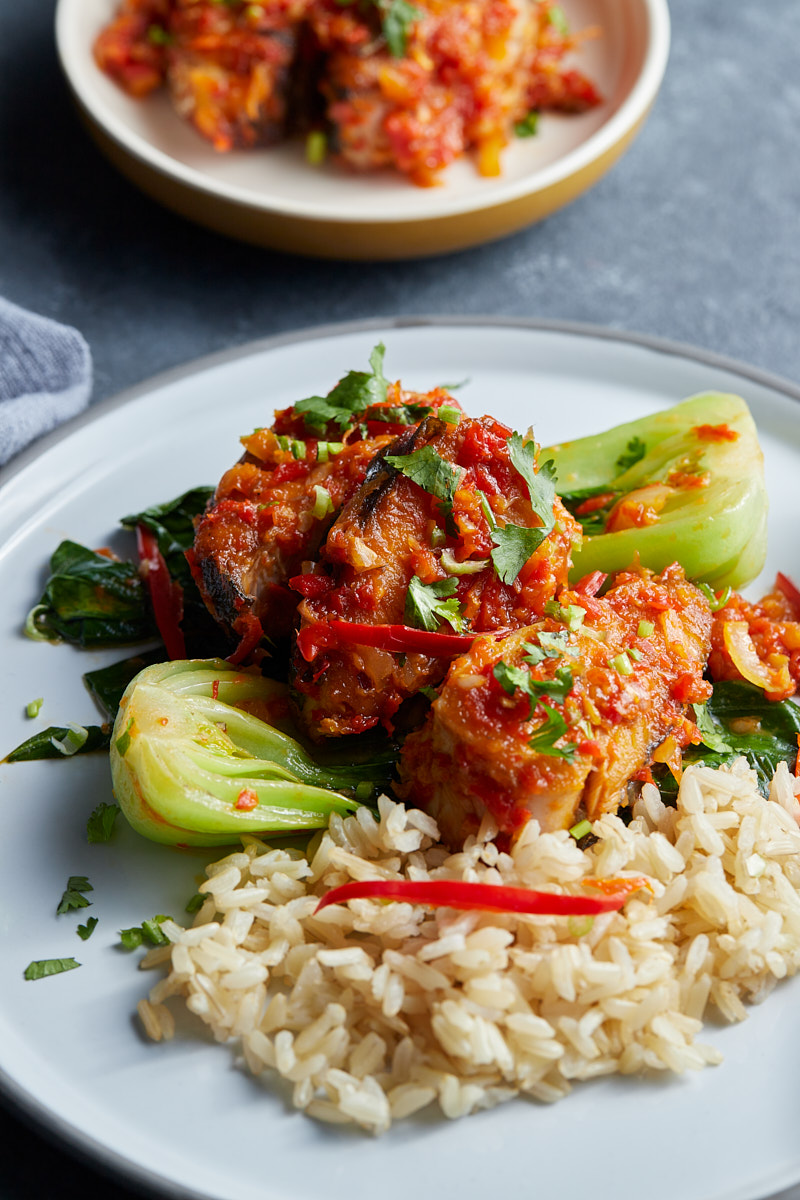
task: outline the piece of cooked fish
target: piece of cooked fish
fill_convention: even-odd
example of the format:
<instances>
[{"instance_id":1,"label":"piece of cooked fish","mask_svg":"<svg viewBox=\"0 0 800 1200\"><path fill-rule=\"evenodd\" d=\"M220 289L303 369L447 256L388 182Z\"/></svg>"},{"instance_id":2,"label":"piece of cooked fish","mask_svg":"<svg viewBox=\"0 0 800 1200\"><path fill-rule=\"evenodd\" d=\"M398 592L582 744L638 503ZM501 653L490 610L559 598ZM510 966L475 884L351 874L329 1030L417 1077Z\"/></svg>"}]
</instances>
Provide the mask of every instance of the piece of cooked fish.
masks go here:
<instances>
[{"instance_id":1,"label":"piece of cooked fish","mask_svg":"<svg viewBox=\"0 0 800 1200\"><path fill-rule=\"evenodd\" d=\"M224 474L206 512L197 523L193 548L187 556L202 597L213 616L228 632L241 635L249 623L258 622L264 634L273 639L289 636L301 594L291 589L288 582L313 560L335 516L359 487L375 454L394 440L397 435L444 405L458 412L458 402L442 387L425 394L404 391L398 382L387 386L387 399L352 413L352 420L343 429L334 421L318 426L294 406L277 413L272 427L259 429L241 439L246 453Z\"/></svg>"},{"instance_id":2,"label":"piece of cooked fish","mask_svg":"<svg viewBox=\"0 0 800 1200\"><path fill-rule=\"evenodd\" d=\"M530 486L536 487L535 448L492 417L444 419L430 417L417 428L407 432L373 461L363 483L331 527L300 612L300 629L292 663L292 681L302 721L313 738L357 733L381 723L391 730L399 707L424 687L440 683L453 652L398 651L331 636L331 620L372 626L403 625L450 635L518 628L542 615L547 601L566 583L573 544L580 539L580 527L563 507L545 473L540 516L534 509ZM512 454L528 464L531 485L516 468ZM504 543L513 561L497 561L497 540Z\"/></svg>"},{"instance_id":3,"label":"piece of cooked fish","mask_svg":"<svg viewBox=\"0 0 800 1200\"><path fill-rule=\"evenodd\" d=\"M445 841L456 846L477 829L488 811L503 833L513 835L532 817L546 830L572 827L581 810L591 821L623 802L628 781L652 763L655 752L665 762L696 734L687 716L688 704L707 700L711 688L702 677L710 645L711 615L707 600L675 564L658 577L645 570L620 573L602 598L564 590L548 617L499 640L481 639L452 666L422 728L407 738L402 753L400 794L435 817Z\"/></svg>"}]
</instances>

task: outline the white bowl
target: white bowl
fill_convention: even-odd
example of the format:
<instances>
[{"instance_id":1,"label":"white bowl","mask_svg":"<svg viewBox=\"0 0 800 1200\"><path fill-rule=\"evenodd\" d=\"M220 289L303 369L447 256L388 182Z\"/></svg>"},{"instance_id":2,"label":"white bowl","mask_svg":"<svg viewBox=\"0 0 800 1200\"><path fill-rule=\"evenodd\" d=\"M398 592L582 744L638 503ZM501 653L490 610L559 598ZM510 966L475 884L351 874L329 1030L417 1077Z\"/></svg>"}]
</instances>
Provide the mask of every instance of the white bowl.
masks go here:
<instances>
[{"instance_id":1,"label":"white bowl","mask_svg":"<svg viewBox=\"0 0 800 1200\"><path fill-rule=\"evenodd\" d=\"M499 238L545 217L591 187L622 154L644 122L661 84L669 52L670 26L666 0L565 0L564 7L574 29L597 25L603 33L581 47L580 64L604 96L603 104L580 115L544 114L538 137L515 141L504 153L503 173L497 180L480 177L468 156L447 169L442 187L421 190L391 171L359 176L332 165L310 167L299 143L220 155L174 113L167 97L160 93L139 101L128 96L97 68L92 53L94 38L116 9L116 0L58 0L56 23L58 52L70 86L95 139L117 167L148 194L183 215L223 233L261 245L324 257L363 259L411 257L454 250Z\"/></svg>"}]
</instances>

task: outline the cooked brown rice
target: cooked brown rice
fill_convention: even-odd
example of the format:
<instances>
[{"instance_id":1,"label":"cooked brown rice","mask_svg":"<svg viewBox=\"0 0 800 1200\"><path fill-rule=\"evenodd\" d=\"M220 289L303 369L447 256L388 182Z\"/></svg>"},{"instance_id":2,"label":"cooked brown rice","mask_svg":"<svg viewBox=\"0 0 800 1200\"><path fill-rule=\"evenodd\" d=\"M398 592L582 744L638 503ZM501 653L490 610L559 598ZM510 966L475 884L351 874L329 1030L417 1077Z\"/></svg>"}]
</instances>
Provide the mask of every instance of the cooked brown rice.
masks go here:
<instances>
[{"instance_id":1,"label":"cooked brown rice","mask_svg":"<svg viewBox=\"0 0 800 1200\"><path fill-rule=\"evenodd\" d=\"M684 772L676 808L665 807L655 786L645 785L629 826L610 814L592 826L598 842L583 852L567 832L543 833L531 821L509 854L497 850L490 822L455 855L437 843L438 831L430 816L382 797L377 818L366 807L344 820L335 816L307 857L248 836L240 850L207 867L206 900L188 930L169 920L161 926L172 944L150 952L142 965L168 964L169 973L138 1006L141 1019L151 1038L171 1037L175 1026L165 1000L179 995L220 1041L236 1041L251 1072L274 1071L292 1084L294 1105L325 1121L353 1122L375 1133L436 1101L451 1119L523 1094L548 1102L567 1095L573 1081L618 1072L698 1069L722 1060L718 1050L695 1041L707 1010L736 1022L780 980L800 968L800 784L782 763L764 800L744 759L728 771L692 766ZM638 893L621 911L592 918L506 915L360 900L314 912L319 896L340 883L373 878L460 879L560 891L585 877L645 874L655 894Z\"/></svg>"}]
</instances>

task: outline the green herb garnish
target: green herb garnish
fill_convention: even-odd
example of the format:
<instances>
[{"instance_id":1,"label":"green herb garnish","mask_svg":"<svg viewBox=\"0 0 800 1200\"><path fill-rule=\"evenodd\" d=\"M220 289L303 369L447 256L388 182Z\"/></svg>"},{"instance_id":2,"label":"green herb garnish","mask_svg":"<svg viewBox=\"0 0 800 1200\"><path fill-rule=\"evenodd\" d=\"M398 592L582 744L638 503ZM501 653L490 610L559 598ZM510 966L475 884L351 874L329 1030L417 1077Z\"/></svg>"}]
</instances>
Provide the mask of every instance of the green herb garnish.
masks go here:
<instances>
[{"instance_id":1,"label":"green herb garnish","mask_svg":"<svg viewBox=\"0 0 800 1200\"><path fill-rule=\"evenodd\" d=\"M72 957L32 961L25 970L24 975L25 980L35 980L62 973L79 967L81 964Z\"/></svg>"},{"instance_id":2,"label":"green herb garnish","mask_svg":"<svg viewBox=\"0 0 800 1200\"><path fill-rule=\"evenodd\" d=\"M93 889L87 877L71 876L68 880L67 886L63 894L56 910L57 915L61 915L70 911L89 906L91 902L82 894Z\"/></svg>"},{"instance_id":3,"label":"green herb garnish","mask_svg":"<svg viewBox=\"0 0 800 1200\"><path fill-rule=\"evenodd\" d=\"M416 575L411 577L406 597L404 617L407 624L433 632L438 629L442 621L447 621L457 633L464 632L465 622L462 613L464 608L455 597L458 585L456 579L450 578L425 585Z\"/></svg>"},{"instance_id":4,"label":"green herb garnish","mask_svg":"<svg viewBox=\"0 0 800 1200\"><path fill-rule=\"evenodd\" d=\"M90 815L87 822L87 841L91 844L105 843L110 840L116 820L120 812L119 806L112 803L101 802Z\"/></svg>"},{"instance_id":5,"label":"green herb garnish","mask_svg":"<svg viewBox=\"0 0 800 1200\"><path fill-rule=\"evenodd\" d=\"M86 924L78 925L76 931L79 937L84 941L88 940L98 923L98 918L94 916L90 916L87 920Z\"/></svg>"}]
</instances>

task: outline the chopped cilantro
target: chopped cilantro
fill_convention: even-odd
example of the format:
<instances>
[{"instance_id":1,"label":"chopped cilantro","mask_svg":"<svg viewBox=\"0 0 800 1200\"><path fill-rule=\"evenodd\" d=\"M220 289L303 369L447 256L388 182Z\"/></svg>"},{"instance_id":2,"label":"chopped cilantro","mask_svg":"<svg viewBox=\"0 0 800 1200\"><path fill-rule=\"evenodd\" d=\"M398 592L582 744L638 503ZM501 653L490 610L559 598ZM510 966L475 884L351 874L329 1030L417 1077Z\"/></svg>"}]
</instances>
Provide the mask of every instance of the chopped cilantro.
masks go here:
<instances>
[{"instance_id":1,"label":"chopped cilantro","mask_svg":"<svg viewBox=\"0 0 800 1200\"><path fill-rule=\"evenodd\" d=\"M531 440L524 442L519 433L513 433L508 440L509 453L512 464L528 485L531 506L548 532L553 528L554 522L553 505L556 497L555 484L556 475L553 461L549 460L542 464L540 470L536 473L536 444Z\"/></svg>"},{"instance_id":2,"label":"chopped cilantro","mask_svg":"<svg viewBox=\"0 0 800 1200\"><path fill-rule=\"evenodd\" d=\"M120 942L125 950L131 951L141 946L145 941L154 946L167 945L169 940L160 927L163 922L170 919L167 915L159 914L153 918L144 921L140 926L119 930Z\"/></svg>"},{"instance_id":3,"label":"chopped cilantro","mask_svg":"<svg viewBox=\"0 0 800 1200\"><path fill-rule=\"evenodd\" d=\"M207 898L207 895L199 892L197 892L190 898L185 907L185 911L189 914L194 914L198 912Z\"/></svg>"},{"instance_id":4,"label":"chopped cilantro","mask_svg":"<svg viewBox=\"0 0 800 1200\"><path fill-rule=\"evenodd\" d=\"M297 402L293 410L304 417L306 425L311 429L324 430L331 421L342 429L351 424L371 405L385 403L387 395L388 381L383 372L385 346L381 343L374 348L369 359L372 372L350 371L332 390L326 397L313 396Z\"/></svg>"},{"instance_id":5,"label":"chopped cilantro","mask_svg":"<svg viewBox=\"0 0 800 1200\"><path fill-rule=\"evenodd\" d=\"M546 696L562 704L572 689L574 680L571 670L567 667L558 667L552 680L534 680L526 669L507 664L504 660L500 660L495 666L493 671L494 677L508 694L513 695L518 688L529 697L531 716L537 704L541 703L541 697Z\"/></svg>"},{"instance_id":6,"label":"chopped cilantro","mask_svg":"<svg viewBox=\"0 0 800 1200\"><path fill-rule=\"evenodd\" d=\"M412 576L407 592L404 616L407 624L433 632L437 630L444 619L459 633L464 631L465 623L462 613L462 605L454 598L458 586L455 578L449 578L426 585L416 576Z\"/></svg>"},{"instance_id":7,"label":"chopped cilantro","mask_svg":"<svg viewBox=\"0 0 800 1200\"><path fill-rule=\"evenodd\" d=\"M406 404L373 409L369 413L369 420L393 424L410 425L417 424L433 413L433 408L429 405L422 404L417 402L410 402Z\"/></svg>"},{"instance_id":8,"label":"chopped cilantro","mask_svg":"<svg viewBox=\"0 0 800 1200\"><path fill-rule=\"evenodd\" d=\"M622 474L637 463L645 456L646 450L646 443L636 436L627 443L627 450L620 455L616 462L618 473Z\"/></svg>"},{"instance_id":9,"label":"chopped cilantro","mask_svg":"<svg viewBox=\"0 0 800 1200\"><path fill-rule=\"evenodd\" d=\"M410 479L440 502L445 513L449 514L452 510L456 490L461 477L461 470L442 458L429 444L406 455L386 455L384 461Z\"/></svg>"},{"instance_id":10,"label":"chopped cilantro","mask_svg":"<svg viewBox=\"0 0 800 1200\"><path fill-rule=\"evenodd\" d=\"M89 844L101 843L109 841L117 818L121 810L118 805L105 802L101 802L90 815L87 822L87 840Z\"/></svg>"},{"instance_id":11,"label":"chopped cilantro","mask_svg":"<svg viewBox=\"0 0 800 1200\"><path fill-rule=\"evenodd\" d=\"M498 576L503 583L510 584L514 582L530 557L542 543L548 532L541 528L530 529L508 523L501 528L492 528L491 534L494 545L491 556Z\"/></svg>"},{"instance_id":12,"label":"chopped cilantro","mask_svg":"<svg viewBox=\"0 0 800 1200\"><path fill-rule=\"evenodd\" d=\"M62 896L56 911L59 916L69 911L89 906L91 902L81 893L94 890L86 877L71 876L68 880L67 886Z\"/></svg>"},{"instance_id":13,"label":"chopped cilantro","mask_svg":"<svg viewBox=\"0 0 800 1200\"><path fill-rule=\"evenodd\" d=\"M414 22L422 18L424 14L405 0L377 0L382 16L382 31L391 55L399 58L405 56L408 35Z\"/></svg>"},{"instance_id":14,"label":"chopped cilantro","mask_svg":"<svg viewBox=\"0 0 800 1200\"><path fill-rule=\"evenodd\" d=\"M62 973L79 967L81 964L72 957L32 961L25 970L24 975L25 980L35 980Z\"/></svg>"},{"instance_id":15,"label":"chopped cilantro","mask_svg":"<svg viewBox=\"0 0 800 1200\"><path fill-rule=\"evenodd\" d=\"M537 641L547 657L557 657L563 654L569 654L574 656L578 654L577 648L569 645L568 633L564 631L554 632L540 631L537 635Z\"/></svg>"},{"instance_id":16,"label":"chopped cilantro","mask_svg":"<svg viewBox=\"0 0 800 1200\"><path fill-rule=\"evenodd\" d=\"M94 916L89 916L85 925L78 925L76 931L79 937L84 941L88 940L98 923L98 918Z\"/></svg>"},{"instance_id":17,"label":"chopped cilantro","mask_svg":"<svg viewBox=\"0 0 800 1200\"><path fill-rule=\"evenodd\" d=\"M514 124L514 132L516 137L521 138L528 138L538 135L539 110L533 109L523 118Z\"/></svg>"},{"instance_id":18,"label":"chopped cilantro","mask_svg":"<svg viewBox=\"0 0 800 1200\"><path fill-rule=\"evenodd\" d=\"M565 718L554 709L548 705L541 703L541 708L545 710L545 719L529 740L530 748L545 756L563 758L569 763L573 762L576 750L575 744L569 743L563 747L558 747L554 744L568 732L568 726Z\"/></svg>"}]
</instances>

